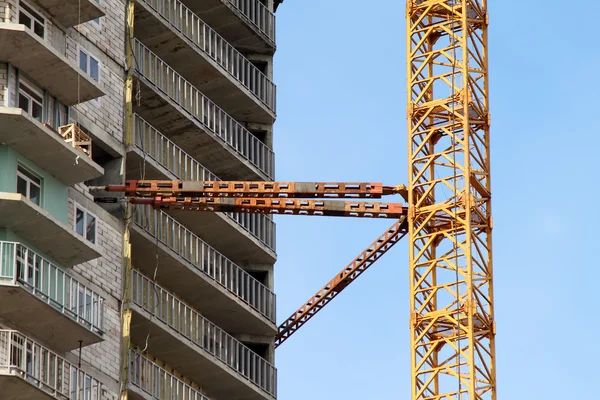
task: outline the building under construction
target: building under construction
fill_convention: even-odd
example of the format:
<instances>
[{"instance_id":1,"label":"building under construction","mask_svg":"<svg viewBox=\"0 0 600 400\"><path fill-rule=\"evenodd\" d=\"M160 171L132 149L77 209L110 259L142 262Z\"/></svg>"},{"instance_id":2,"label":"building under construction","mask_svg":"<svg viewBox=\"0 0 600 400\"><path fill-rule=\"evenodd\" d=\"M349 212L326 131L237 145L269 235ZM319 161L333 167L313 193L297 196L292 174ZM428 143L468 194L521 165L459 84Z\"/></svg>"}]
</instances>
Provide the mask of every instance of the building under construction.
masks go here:
<instances>
[{"instance_id":1,"label":"building under construction","mask_svg":"<svg viewBox=\"0 0 600 400\"><path fill-rule=\"evenodd\" d=\"M0 2L0 166L0 397L10 399L223 399L256 400L277 398L277 375L273 351L405 236L409 245L411 398L415 400L464 399L496 399L495 338L492 280L492 236L487 47L488 14L485 0L407 0L407 102L409 175L406 185L388 186L375 182L275 182L272 142L277 96L272 79L277 0L13 0ZM274 214L395 219L394 223L281 325L276 325L273 267L276 259ZM377 198L400 195L404 202L377 202Z\"/></svg>"}]
</instances>

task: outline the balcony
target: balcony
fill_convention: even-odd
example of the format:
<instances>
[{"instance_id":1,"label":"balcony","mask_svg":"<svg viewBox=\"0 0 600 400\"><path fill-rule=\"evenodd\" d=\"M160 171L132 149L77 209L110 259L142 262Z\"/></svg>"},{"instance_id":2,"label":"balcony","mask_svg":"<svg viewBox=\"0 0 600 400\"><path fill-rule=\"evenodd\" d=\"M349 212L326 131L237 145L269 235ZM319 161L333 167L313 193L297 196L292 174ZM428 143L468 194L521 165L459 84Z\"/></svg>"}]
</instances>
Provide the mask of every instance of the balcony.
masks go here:
<instances>
[{"instance_id":1,"label":"balcony","mask_svg":"<svg viewBox=\"0 0 600 400\"><path fill-rule=\"evenodd\" d=\"M104 298L74 279L54 264L20 243L0 241L0 299L0 317L11 322L17 327L37 337L45 339L50 346L60 352L66 352L79 347L79 340L84 347L102 341L103 307Z\"/></svg>"},{"instance_id":2,"label":"balcony","mask_svg":"<svg viewBox=\"0 0 600 400\"><path fill-rule=\"evenodd\" d=\"M128 393L128 399L135 400L172 399L197 400L211 400L200 392L197 388L190 385L160 366L138 351L130 349L128 354L129 360L129 375L126 389Z\"/></svg>"},{"instance_id":3,"label":"balcony","mask_svg":"<svg viewBox=\"0 0 600 400\"><path fill-rule=\"evenodd\" d=\"M168 214L181 221L185 221L185 225L199 235L203 240L208 241L219 251L227 253L228 257L236 261L270 264L276 262L275 245L275 224L270 216L265 215L236 213L188 212L172 210ZM128 179L139 179L143 173L146 179L216 181L221 180L139 116L134 113L134 125L133 146L129 147L126 169Z\"/></svg>"},{"instance_id":4,"label":"balcony","mask_svg":"<svg viewBox=\"0 0 600 400\"><path fill-rule=\"evenodd\" d=\"M8 145L21 154L31 160L35 160L36 164L66 185L71 185L92 179L104 175L104 170L82 151L65 142L58 133L32 117L20 108L0 107L0 145Z\"/></svg>"},{"instance_id":5,"label":"balcony","mask_svg":"<svg viewBox=\"0 0 600 400\"><path fill-rule=\"evenodd\" d=\"M216 398L258 400L271 399L276 396L276 370L271 364L164 289L136 271L132 269L131 294L132 309L131 338L133 342L141 345L145 343L148 330L152 329L147 351L193 381L201 385L208 394Z\"/></svg>"},{"instance_id":6,"label":"balcony","mask_svg":"<svg viewBox=\"0 0 600 400\"><path fill-rule=\"evenodd\" d=\"M18 193L0 192L0 227L6 228L22 238L41 251L47 256L64 267L70 267L100 257L100 247L87 241L81 236L75 233L73 229L59 221L48 212Z\"/></svg>"},{"instance_id":7,"label":"balcony","mask_svg":"<svg viewBox=\"0 0 600 400\"><path fill-rule=\"evenodd\" d=\"M272 81L222 37L178 0L136 0L135 15L135 36L166 63L172 66L194 86L230 114L235 120L271 124L275 121L276 89Z\"/></svg>"},{"instance_id":8,"label":"balcony","mask_svg":"<svg viewBox=\"0 0 600 400\"><path fill-rule=\"evenodd\" d=\"M134 43L136 75L140 83L141 105L134 101L135 111L143 118L150 122L194 158L201 161L207 168L225 179L238 180L270 180L274 175L274 155L272 150L249 131L222 110L140 42L136 39Z\"/></svg>"},{"instance_id":9,"label":"balcony","mask_svg":"<svg viewBox=\"0 0 600 400\"><path fill-rule=\"evenodd\" d=\"M275 50L276 31L275 26L277 17L259 0L206 0L202 1L184 0L184 3L214 29L220 33L231 44L244 52L249 52L273 54Z\"/></svg>"},{"instance_id":10,"label":"balcony","mask_svg":"<svg viewBox=\"0 0 600 400\"><path fill-rule=\"evenodd\" d=\"M69 28L79 24L87 22L105 15L104 11L95 0L31 0L34 4L43 9L56 21L64 27Z\"/></svg>"},{"instance_id":11,"label":"balcony","mask_svg":"<svg viewBox=\"0 0 600 400\"><path fill-rule=\"evenodd\" d=\"M2 399L29 400L101 400L103 388L100 382L84 372L58 355L19 332L11 330L0 330L0 391Z\"/></svg>"},{"instance_id":12,"label":"balcony","mask_svg":"<svg viewBox=\"0 0 600 400\"><path fill-rule=\"evenodd\" d=\"M105 94L99 85L90 77L81 71L78 67L52 46L50 42L42 39L22 24L6 23L0 23L0 60L11 63L42 87L58 98L60 102L66 105L72 105L99 97Z\"/></svg>"},{"instance_id":13,"label":"balcony","mask_svg":"<svg viewBox=\"0 0 600 400\"><path fill-rule=\"evenodd\" d=\"M275 335L275 294L244 270L210 246L164 212L145 207L136 207L131 230L132 256L133 265L148 276L154 276L158 261L158 279L164 287L184 298L204 315L230 333L240 332L259 335Z\"/></svg>"}]
</instances>

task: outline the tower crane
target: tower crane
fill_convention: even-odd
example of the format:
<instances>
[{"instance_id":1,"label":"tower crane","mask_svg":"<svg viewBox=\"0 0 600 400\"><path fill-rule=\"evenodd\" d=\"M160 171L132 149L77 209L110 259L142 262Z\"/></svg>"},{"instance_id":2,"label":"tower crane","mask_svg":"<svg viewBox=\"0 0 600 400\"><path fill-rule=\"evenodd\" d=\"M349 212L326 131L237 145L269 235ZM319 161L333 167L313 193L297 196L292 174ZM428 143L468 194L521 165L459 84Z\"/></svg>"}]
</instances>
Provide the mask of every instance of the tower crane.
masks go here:
<instances>
[{"instance_id":1,"label":"tower crane","mask_svg":"<svg viewBox=\"0 0 600 400\"><path fill-rule=\"evenodd\" d=\"M411 400L496 400L495 333L492 276L492 225L490 166L490 116L489 111L487 37L488 16L486 0L406 0L408 161L408 186L384 186L380 183L317 182L209 181L126 181L124 185L109 185L91 189L123 193L131 204L147 205L160 209L173 209L203 212L227 212L396 219L388 229L279 326L275 342L277 348L401 239L407 237L409 245L411 368ZM394 193L402 195L408 204L371 201ZM97 201L117 201L113 198L98 198Z\"/></svg>"}]
</instances>

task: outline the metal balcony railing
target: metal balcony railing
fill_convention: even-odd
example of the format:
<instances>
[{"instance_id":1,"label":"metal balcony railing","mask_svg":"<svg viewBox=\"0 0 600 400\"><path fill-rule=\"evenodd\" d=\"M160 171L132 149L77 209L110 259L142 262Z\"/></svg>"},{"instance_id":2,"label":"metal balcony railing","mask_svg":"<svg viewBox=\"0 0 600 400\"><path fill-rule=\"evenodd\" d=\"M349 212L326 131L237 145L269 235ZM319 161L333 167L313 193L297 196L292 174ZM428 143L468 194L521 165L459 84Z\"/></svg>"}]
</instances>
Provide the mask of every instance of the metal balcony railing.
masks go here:
<instances>
[{"instance_id":1,"label":"metal balcony railing","mask_svg":"<svg viewBox=\"0 0 600 400\"><path fill-rule=\"evenodd\" d=\"M168 170L179 179L183 180L204 181L220 181L220 179L169 139L163 135L159 131L138 115L134 113L134 145L156 162ZM236 222L249 233L270 249L275 251L275 224L270 215L236 213L229 212L223 213Z\"/></svg>"},{"instance_id":2,"label":"metal balcony railing","mask_svg":"<svg viewBox=\"0 0 600 400\"><path fill-rule=\"evenodd\" d=\"M194 400L211 400L199 391L150 360L138 351L131 349L129 351L129 383L145 392L155 399L171 399Z\"/></svg>"},{"instance_id":3,"label":"metal balcony railing","mask_svg":"<svg viewBox=\"0 0 600 400\"><path fill-rule=\"evenodd\" d=\"M0 370L0 374L8 373L19 376L49 395L61 400L101 400L102 392L102 384L98 381L55 353L18 332L11 330L0 330Z\"/></svg>"},{"instance_id":4,"label":"metal balcony railing","mask_svg":"<svg viewBox=\"0 0 600 400\"><path fill-rule=\"evenodd\" d=\"M103 334L103 325L104 315L103 310L104 298L69 275L60 268L23 245L15 242L0 241L0 284L7 283L21 286L35 296L68 317L98 334Z\"/></svg>"},{"instance_id":5,"label":"metal balcony railing","mask_svg":"<svg viewBox=\"0 0 600 400\"><path fill-rule=\"evenodd\" d=\"M228 74L234 78L250 91L259 101L272 111L276 113L276 87L272 81L222 37L182 3L178 0L140 0L156 11L173 27L189 39L203 52L216 62Z\"/></svg>"},{"instance_id":6,"label":"metal balcony railing","mask_svg":"<svg viewBox=\"0 0 600 400\"><path fill-rule=\"evenodd\" d=\"M163 211L152 209L148 207L136 207L134 211L134 220L135 224L168 247L174 252L190 263L193 267L202 272L234 294L272 322L275 322L275 294L244 270L202 240Z\"/></svg>"},{"instance_id":7,"label":"metal balcony railing","mask_svg":"<svg viewBox=\"0 0 600 400\"><path fill-rule=\"evenodd\" d=\"M274 172L274 152L249 131L220 108L140 42L136 38L134 42L135 63L137 72L185 110L208 130L224 141L239 154L246 159L259 170L263 172L268 178L272 179Z\"/></svg>"},{"instance_id":8,"label":"metal balcony railing","mask_svg":"<svg viewBox=\"0 0 600 400\"><path fill-rule=\"evenodd\" d=\"M275 15L263 4L258 0L224 0L227 1L237 9L253 24L275 44L276 34L275 25L276 19Z\"/></svg>"},{"instance_id":9,"label":"metal balcony railing","mask_svg":"<svg viewBox=\"0 0 600 400\"><path fill-rule=\"evenodd\" d=\"M271 395L276 396L276 368L243 344L208 320L167 291L137 271L131 270L131 301L201 348Z\"/></svg>"}]
</instances>

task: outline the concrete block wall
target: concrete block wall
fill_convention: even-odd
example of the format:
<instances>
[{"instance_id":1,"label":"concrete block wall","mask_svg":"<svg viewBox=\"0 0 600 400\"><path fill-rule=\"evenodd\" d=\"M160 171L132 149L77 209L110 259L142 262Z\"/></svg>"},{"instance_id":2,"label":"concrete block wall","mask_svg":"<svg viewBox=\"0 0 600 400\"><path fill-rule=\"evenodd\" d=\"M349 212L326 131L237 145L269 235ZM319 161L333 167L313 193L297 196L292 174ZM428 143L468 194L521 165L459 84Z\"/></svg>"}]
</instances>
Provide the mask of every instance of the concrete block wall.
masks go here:
<instances>
[{"instance_id":1,"label":"concrete block wall","mask_svg":"<svg viewBox=\"0 0 600 400\"><path fill-rule=\"evenodd\" d=\"M4 0L0 2L0 22L16 22L17 0Z\"/></svg>"}]
</instances>

